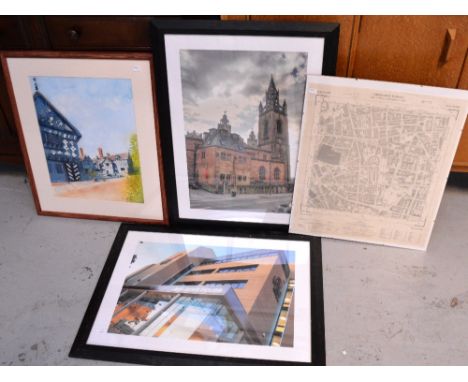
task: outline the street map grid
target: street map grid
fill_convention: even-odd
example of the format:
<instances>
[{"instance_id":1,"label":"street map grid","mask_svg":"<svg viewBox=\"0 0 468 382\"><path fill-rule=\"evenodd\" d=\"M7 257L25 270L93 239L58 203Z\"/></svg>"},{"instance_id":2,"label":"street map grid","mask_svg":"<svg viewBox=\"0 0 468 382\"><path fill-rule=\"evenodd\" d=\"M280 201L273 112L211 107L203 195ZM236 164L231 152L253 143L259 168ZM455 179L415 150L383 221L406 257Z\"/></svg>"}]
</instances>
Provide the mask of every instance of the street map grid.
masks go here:
<instances>
[{"instance_id":1,"label":"street map grid","mask_svg":"<svg viewBox=\"0 0 468 382\"><path fill-rule=\"evenodd\" d=\"M433 96L361 88L329 86L309 83L305 109L300 151L290 231L414 248L425 248L442 194L443 189L459 136L462 104L457 100L442 100ZM440 187L441 175L444 184Z\"/></svg>"}]
</instances>

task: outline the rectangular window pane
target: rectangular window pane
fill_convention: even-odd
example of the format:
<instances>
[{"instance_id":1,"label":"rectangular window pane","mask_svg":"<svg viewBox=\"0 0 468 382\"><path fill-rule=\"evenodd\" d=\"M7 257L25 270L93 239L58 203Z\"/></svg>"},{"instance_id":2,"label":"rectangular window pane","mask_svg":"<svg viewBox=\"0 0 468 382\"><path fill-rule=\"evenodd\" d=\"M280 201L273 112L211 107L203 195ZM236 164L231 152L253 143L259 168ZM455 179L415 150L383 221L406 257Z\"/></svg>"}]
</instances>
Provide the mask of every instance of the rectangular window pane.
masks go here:
<instances>
[{"instance_id":1,"label":"rectangular window pane","mask_svg":"<svg viewBox=\"0 0 468 382\"><path fill-rule=\"evenodd\" d=\"M212 287L225 286L227 285L233 287L231 288L240 289L244 288L248 281L244 280L231 280L229 281L211 281L205 282L204 286Z\"/></svg>"},{"instance_id":2,"label":"rectangular window pane","mask_svg":"<svg viewBox=\"0 0 468 382\"><path fill-rule=\"evenodd\" d=\"M218 273L222 273L239 272L244 272L255 271L258 266L259 265L250 265L246 266L242 266L234 267L222 268L218 270Z\"/></svg>"}]
</instances>

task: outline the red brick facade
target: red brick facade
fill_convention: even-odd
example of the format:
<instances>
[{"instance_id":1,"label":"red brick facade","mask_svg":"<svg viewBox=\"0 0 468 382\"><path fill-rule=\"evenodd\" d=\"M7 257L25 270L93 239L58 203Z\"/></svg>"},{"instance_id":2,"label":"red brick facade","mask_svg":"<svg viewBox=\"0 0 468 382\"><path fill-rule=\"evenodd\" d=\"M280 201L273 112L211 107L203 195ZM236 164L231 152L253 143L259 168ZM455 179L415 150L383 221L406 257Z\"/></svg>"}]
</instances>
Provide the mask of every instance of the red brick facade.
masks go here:
<instances>
[{"instance_id":1,"label":"red brick facade","mask_svg":"<svg viewBox=\"0 0 468 382\"><path fill-rule=\"evenodd\" d=\"M235 191L239 193L264 192L271 192L275 193L287 191L287 181L286 177L287 165L283 162L271 160L271 153L257 149L247 149L243 152L238 151L223 147L212 146L208 147L201 147L196 151L195 170L194 178L198 185L208 191L219 193L229 193Z\"/></svg>"},{"instance_id":2,"label":"red brick facade","mask_svg":"<svg viewBox=\"0 0 468 382\"><path fill-rule=\"evenodd\" d=\"M282 106L279 105L279 92L276 88L272 78L266 94L266 105L259 104L258 144L254 132L250 133L247 145L238 134L231 133L231 126L225 113L218 125L217 129L213 128L201 135L194 132L186 134L187 167L190 187L202 188L210 192L219 193L281 193L288 192L290 188L288 125L285 100Z\"/></svg>"}]
</instances>

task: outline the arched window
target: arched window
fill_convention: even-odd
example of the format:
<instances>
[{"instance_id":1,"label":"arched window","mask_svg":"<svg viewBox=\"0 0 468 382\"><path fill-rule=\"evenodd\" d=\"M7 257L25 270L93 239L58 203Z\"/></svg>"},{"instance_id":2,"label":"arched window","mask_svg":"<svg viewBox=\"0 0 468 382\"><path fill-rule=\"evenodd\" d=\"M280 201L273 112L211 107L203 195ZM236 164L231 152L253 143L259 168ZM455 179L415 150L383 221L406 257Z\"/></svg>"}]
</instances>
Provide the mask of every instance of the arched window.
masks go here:
<instances>
[{"instance_id":1,"label":"arched window","mask_svg":"<svg viewBox=\"0 0 468 382\"><path fill-rule=\"evenodd\" d=\"M282 122L279 118L277 121L277 135L282 135Z\"/></svg>"},{"instance_id":2,"label":"arched window","mask_svg":"<svg viewBox=\"0 0 468 382\"><path fill-rule=\"evenodd\" d=\"M268 122L266 119L264 122L263 138L264 140L268 140L269 139Z\"/></svg>"},{"instance_id":3,"label":"arched window","mask_svg":"<svg viewBox=\"0 0 468 382\"><path fill-rule=\"evenodd\" d=\"M261 180L265 180L266 175L266 171L264 166L261 166L259 169L259 179Z\"/></svg>"},{"instance_id":4,"label":"arched window","mask_svg":"<svg viewBox=\"0 0 468 382\"><path fill-rule=\"evenodd\" d=\"M279 168L275 168L274 171L274 178L275 180L279 180L280 178L280 170Z\"/></svg>"}]
</instances>

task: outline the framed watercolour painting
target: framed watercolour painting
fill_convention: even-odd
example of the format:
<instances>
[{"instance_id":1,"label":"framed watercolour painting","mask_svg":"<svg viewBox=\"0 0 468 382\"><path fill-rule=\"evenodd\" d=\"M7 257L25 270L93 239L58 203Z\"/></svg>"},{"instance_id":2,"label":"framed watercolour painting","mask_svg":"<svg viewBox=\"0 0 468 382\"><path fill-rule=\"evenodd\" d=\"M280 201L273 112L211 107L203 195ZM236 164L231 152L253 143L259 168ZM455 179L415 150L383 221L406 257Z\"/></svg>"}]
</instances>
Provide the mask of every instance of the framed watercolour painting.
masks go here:
<instances>
[{"instance_id":1,"label":"framed watercolour painting","mask_svg":"<svg viewBox=\"0 0 468 382\"><path fill-rule=\"evenodd\" d=\"M234 237L227 231L213 231L209 234L191 226L176 230L165 227L132 226L123 224L119 231L69 356L138 363L171 365L178 364L325 364L320 239L286 234L277 235L239 232Z\"/></svg>"},{"instance_id":2,"label":"framed watercolour painting","mask_svg":"<svg viewBox=\"0 0 468 382\"><path fill-rule=\"evenodd\" d=\"M154 102L154 89L152 56L148 54L121 53L21 52L4 52L2 56L2 62L13 107L21 145L38 213L51 215L124 221L166 223L165 198L158 127Z\"/></svg>"},{"instance_id":3,"label":"framed watercolour painting","mask_svg":"<svg viewBox=\"0 0 468 382\"><path fill-rule=\"evenodd\" d=\"M165 170L168 175L169 214L172 221L198 222L210 220L226 225L238 222L286 227L289 221L301 123L306 74L334 74L337 54L339 24L304 24L208 21L201 23L190 21L154 21L152 30L154 54L159 64L156 70L161 126L165 144Z\"/></svg>"}]
</instances>

